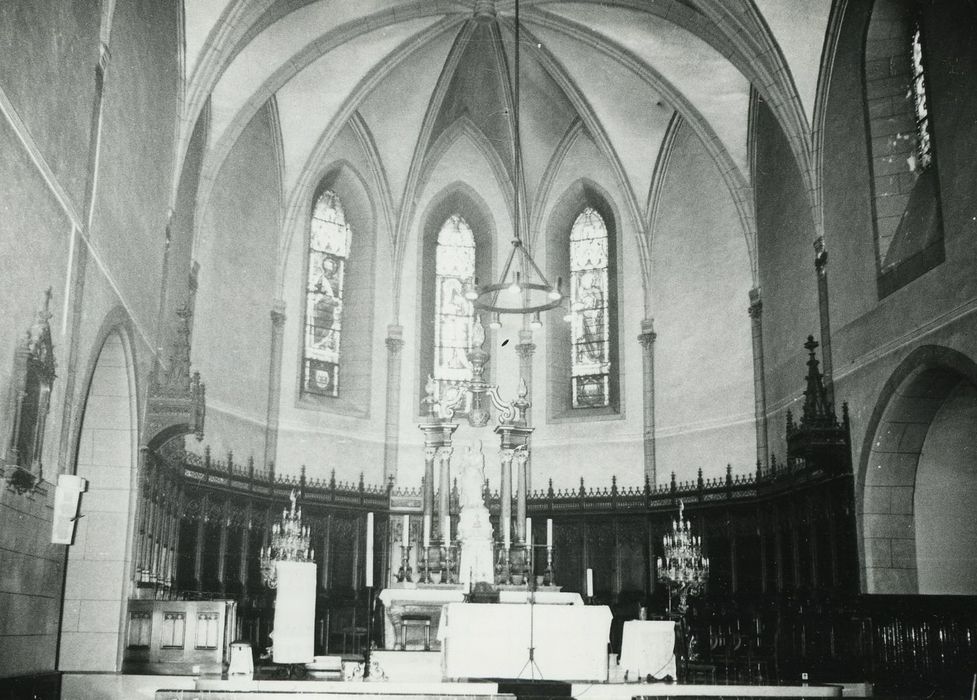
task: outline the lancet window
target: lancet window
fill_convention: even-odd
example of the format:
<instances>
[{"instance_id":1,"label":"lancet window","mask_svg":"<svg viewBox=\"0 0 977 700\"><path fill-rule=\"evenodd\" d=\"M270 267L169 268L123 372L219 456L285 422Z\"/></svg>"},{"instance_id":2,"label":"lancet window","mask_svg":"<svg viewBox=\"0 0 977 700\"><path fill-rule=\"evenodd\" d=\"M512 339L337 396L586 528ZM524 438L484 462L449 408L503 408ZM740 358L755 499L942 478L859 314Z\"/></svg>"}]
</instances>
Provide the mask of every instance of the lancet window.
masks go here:
<instances>
[{"instance_id":1,"label":"lancet window","mask_svg":"<svg viewBox=\"0 0 977 700\"><path fill-rule=\"evenodd\" d=\"M320 195L313 209L309 241L306 297L303 372L303 391L316 395L338 397L340 389L340 358L343 321L344 294L351 234L351 227L347 221L342 202L335 192L328 190Z\"/></svg>"},{"instance_id":2,"label":"lancet window","mask_svg":"<svg viewBox=\"0 0 977 700\"><path fill-rule=\"evenodd\" d=\"M467 355L472 347L472 330L474 315L474 303L465 297L465 289L473 283L475 274L476 250L474 236L471 227L460 215L454 214L444 222L438 234L435 261L436 283L435 293L434 378L442 383L470 379L471 368Z\"/></svg>"},{"instance_id":3,"label":"lancet window","mask_svg":"<svg viewBox=\"0 0 977 700\"><path fill-rule=\"evenodd\" d=\"M918 20L913 25L911 39L911 59L912 81L911 91L915 116L917 137L916 154L919 170L925 169L932 161L932 137L925 76L923 60L922 37L920 24Z\"/></svg>"},{"instance_id":4,"label":"lancet window","mask_svg":"<svg viewBox=\"0 0 977 700\"><path fill-rule=\"evenodd\" d=\"M570 235L570 303L574 312L571 317L571 395L573 408L591 408L608 406L610 401L611 352L608 295L608 234L604 220L594 208L588 206L575 218Z\"/></svg>"}]
</instances>

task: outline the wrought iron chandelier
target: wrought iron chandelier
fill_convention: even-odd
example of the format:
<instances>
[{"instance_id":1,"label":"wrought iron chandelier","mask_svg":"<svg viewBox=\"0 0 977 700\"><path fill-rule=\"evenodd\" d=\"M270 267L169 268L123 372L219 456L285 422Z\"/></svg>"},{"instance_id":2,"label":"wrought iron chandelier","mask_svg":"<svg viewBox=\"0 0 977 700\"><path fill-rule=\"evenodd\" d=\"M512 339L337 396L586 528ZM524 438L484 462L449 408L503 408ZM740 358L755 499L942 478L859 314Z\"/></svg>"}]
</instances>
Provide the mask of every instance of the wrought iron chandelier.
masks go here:
<instances>
[{"instance_id":1,"label":"wrought iron chandelier","mask_svg":"<svg viewBox=\"0 0 977 700\"><path fill-rule=\"evenodd\" d=\"M290 509L283 508L281 521L273 524L270 545L262 547L260 555L260 564L263 583L270 588L277 588L277 561L313 562L315 553L310 546L311 533L309 527L302 524L301 507L296 507L296 493L293 488L290 495Z\"/></svg>"},{"instance_id":2,"label":"wrought iron chandelier","mask_svg":"<svg viewBox=\"0 0 977 700\"><path fill-rule=\"evenodd\" d=\"M514 205L513 210L514 235L511 250L497 282L479 287L476 281L466 287L465 296L476 308L492 314L488 324L490 328L500 328L502 314L532 315L529 326L536 329L541 326L541 312L559 307L563 300L562 279L558 277L556 286L550 283L524 244L522 234L521 197L523 182L520 123L520 25L519 2L515 1L515 28L513 106L514 111L513 126Z\"/></svg>"},{"instance_id":3,"label":"wrought iron chandelier","mask_svg":"<svg viewBox=\"0 0 977 700\"><path fill-rule=\"evenodd\" d=\"M679 597L678 608L680 613L685 613L687 609L687 598L689 594L695 595L704 591L707 584L709 572L709 559L702 555L702 538L692 534L690 521L684 519L684 502L679 501L679 521L673 521L673 532L663 536L664 561L660 556L657 560L658 580L668 586L670 594L669 604L671 607L671 594L677 593Z\"/></svg>"}]
</instances>

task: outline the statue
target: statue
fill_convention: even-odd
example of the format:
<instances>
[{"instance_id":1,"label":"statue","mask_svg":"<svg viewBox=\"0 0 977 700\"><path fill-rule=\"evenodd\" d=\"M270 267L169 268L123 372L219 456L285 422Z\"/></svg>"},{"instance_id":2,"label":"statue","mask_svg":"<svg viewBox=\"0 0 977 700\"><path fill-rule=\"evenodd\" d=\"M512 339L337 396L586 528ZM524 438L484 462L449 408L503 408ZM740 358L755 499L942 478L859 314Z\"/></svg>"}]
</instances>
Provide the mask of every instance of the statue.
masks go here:
<instances>
[{"instance_id":1,"label":"statue","mask_svg":"<svg viewBox=\"0 0 977 700\"><path fill-rule=\"evenodd\" d=\"M483 500L484 468L484 458L480 441L476 441L467 447L462 459L461 471L460 508L458 535L461 545L459 572L460 580L468 589L473 588L476 583L485 582L492 584L494 580L493 557L493 532L489 517L489 512Z\"/></svg>"}]
</instances>

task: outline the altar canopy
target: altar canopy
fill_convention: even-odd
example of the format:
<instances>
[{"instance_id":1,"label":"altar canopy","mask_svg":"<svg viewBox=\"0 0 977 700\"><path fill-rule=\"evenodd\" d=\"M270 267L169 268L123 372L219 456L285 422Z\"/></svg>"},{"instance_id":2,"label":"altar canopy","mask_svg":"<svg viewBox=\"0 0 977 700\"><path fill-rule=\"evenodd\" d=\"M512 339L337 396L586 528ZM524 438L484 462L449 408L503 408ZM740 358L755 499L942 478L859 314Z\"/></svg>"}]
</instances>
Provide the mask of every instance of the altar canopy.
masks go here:
<instances>
[{"instance_id":1,"label":"altar canopy","mask_svg":"<svg viewBox=\"0 0 977 700\"><path fill-rule=\"evenodd\" d=\"M442 671L445 679L484 678L521 678L530 679L607 681L608 657L607 647L612 614L608 606L501 604L471 604L453 603L445 606L439 635L442 639ZM530 646L534 647L535 665L528 663Z\"/></svg>"},{"instance_id":2,"label":"altar canopy","mask_svg":"<svg viewBox=\"0 0 977 700\"><path fill-rule=\"evenodd\" d=\"M314 645L316 564L309 562L277 561L277 589L274 618L273 639L273 662L278 663L308 663L314 660Z\"/></svg>"}]
</instances>

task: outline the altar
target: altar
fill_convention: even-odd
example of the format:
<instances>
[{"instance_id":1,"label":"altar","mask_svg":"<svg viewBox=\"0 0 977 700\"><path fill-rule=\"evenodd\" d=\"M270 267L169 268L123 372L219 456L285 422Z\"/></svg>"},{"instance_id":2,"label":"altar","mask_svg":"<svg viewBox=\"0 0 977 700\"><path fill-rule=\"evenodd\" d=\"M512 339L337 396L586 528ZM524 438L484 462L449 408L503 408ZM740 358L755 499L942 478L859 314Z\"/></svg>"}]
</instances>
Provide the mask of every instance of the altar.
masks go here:
<instances>
[{"instance_id":1,"label":"altar","mask_svg":"<svg viewBox=\"0 0 977 700\"><path fill-rule=\"evenodd\" d=\"M406 647L420 649L422 643L419 634L410 635L404 640L404 620L428 618L430 626L429 631L430 639L429 650L441 649L440 641L442 636L440 632L442 609L448 604L464 602L465 594L462 586L440 585L415 587L389 587L380 592L378 598L384 605L384 649L389 650L400 650ZM532 594L537 605L583 605L583 600L578 593L562 592L558 586L540 588ZM526 604L529 595L525 589L512 587L499 589L499 605L516 604Z\"/></svg>"},{"instance_id":2,"label":"altar","mask_svg":"<svg viewBox=\"0 0 977 700\"><path fill-rule=\"evenodd\" d=\"M442 674L444 679L509 678L592 681L606 682L608 674L608 656L607 647L612 614L608 606L449 603L442 614L439 634L442 644ZM530 646L534 649L532 662L529 653Z\"/></svg>"}]
</instances>

